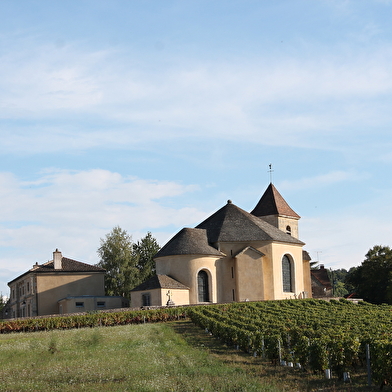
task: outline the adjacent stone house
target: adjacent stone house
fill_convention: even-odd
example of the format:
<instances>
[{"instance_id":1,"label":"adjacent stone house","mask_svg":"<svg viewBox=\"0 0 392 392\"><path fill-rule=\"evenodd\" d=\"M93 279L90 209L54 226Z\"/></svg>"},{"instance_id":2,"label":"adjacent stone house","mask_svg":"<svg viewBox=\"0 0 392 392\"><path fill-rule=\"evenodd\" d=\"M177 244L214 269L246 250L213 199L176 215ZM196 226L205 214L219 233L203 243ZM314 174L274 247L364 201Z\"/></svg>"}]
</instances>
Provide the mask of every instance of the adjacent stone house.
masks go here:
<instances>
[{"instance_id":1,"label":"adjacent stone house","mask_svg":"<svg viewBox=\"0 0 392 392\"><path fill-rule=\"evenodd\" d=\"M327 269L321 264L319 268L311 270L311 275L312 293L313 297L317 298L332 297L333 295L333 289L332 284L328 275Z\"/></svg>"},{"instance_id":2,"label":"adjacent stone house","mask_svg":"<svg viewBox=\"0 0 392 392\"><path fill-rule=\"evenodd\" d=\"M53 253L53 260L43 264L36 264L29 270L8 283L10 290L10 296L7 306L7 318L28 317L79 312L100 309L120 308L127 305L127 301L120 297L105 297L104 280L105 270L101 268L61 256L61 252L57 250Z\"/></svg>"},{"instance_id":3,"label":"adjacent stone house","mask_svg":"<svg viewBox=\"0 0 392 392\"><path fill-rule=\"evenodd\" d=\"M231 201L194 228L183 228L156 254L155 258L157 275L131 291L131 306L162 306L168 304L180 305L240 301L268 300L311 297L310 257L303 250L304 243L299 238L298 223L300 216L295 213L271 183L253 210L249 213L234 205Z\"/></svg>"}]
</instances>

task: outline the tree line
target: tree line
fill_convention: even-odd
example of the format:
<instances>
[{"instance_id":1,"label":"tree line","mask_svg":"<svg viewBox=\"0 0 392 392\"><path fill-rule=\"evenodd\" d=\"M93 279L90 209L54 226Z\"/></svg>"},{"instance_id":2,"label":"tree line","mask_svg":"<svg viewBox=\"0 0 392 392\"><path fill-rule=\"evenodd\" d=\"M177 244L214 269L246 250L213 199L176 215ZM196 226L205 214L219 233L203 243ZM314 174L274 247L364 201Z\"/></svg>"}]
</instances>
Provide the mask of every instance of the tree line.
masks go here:
<instances>
[{"instance_id":1,"label":"tree line","mask_svg":"<svg viewBox=\"0 0 392 392\"><path fill-rule=\"evenodd\" d=\"M333 292L332 296L337 297L342 297L353 296L374 304L392 304L392 249L388 246L376 245L367 252L363 262L359 266L350 268L349 270L344 269L328 270L328 274L333 288Z\"/></svg>"}]
</instances>

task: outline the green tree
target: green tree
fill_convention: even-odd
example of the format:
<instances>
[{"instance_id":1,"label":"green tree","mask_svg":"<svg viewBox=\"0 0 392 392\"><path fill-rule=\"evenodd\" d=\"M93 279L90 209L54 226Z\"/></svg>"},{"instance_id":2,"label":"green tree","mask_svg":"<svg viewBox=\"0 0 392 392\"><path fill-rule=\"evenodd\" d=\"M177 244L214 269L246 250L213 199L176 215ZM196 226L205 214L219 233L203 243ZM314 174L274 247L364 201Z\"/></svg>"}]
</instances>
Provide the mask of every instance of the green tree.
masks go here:
<instances>
[{"instance_id":1,"label":"green tree","mask_svg":"<svg viewBox=\"0 0 392 392\"><path fill-rule=\"evenodd\" d=\"M104 239L100 238L100 246L97 252L100 258L98 265L100 267L106 269L105 280L105 289L106 295L120 295L129 298L131 289L136 286L139 280L139 270L137 267L137 260L134 253L132 239L129 234L116 225L112 230Z\"/></svg>"},{"instance_id":2,"label":"green tree","mask_svg":"<svg viewBox=\"0 0 392 392\"><path fill-rule=\"evenodd\" d=\"M149 231L145 237L138 241L133 246L134 257L136 258L137 262L137 267L139 271L139 283L141 283L153 276L155 273L155 262L153 259L154 255L159 251L160 247L157 241Z\"/></svg>"},{"instance_id":3,"label":"green tree","mask_svg":"<svg viewBox=\"0 0 392 392\"><path fill-rule=\"evenodd\" d=\"M1 292L0 293L0 319L2 318L3 312L4 307L6 303L6 301L3 296Z\"/></svg>"},{"instance_id":4,"label":"green tree","mask_svg":"<svg viewBox=\"0 0 392 392\"><path fill-rule=\"evenodd\" d=\"M343 297L349 293L349 291L346 286L345 279L348 273L346 269L338 269L334 270L330 269L331 270L327 270L331 283L333 287L333 296L338 297Z\"/></svg>"},{"instance_id":5,"label":"green tree","mask_svg":"<svg viewBox=\"0 0 392 392\"><path fill-rule=\"evenodd\" d=\"M356 293L366 301L377 304L386 303L392 303L392 250L387 246L377 245L368 251L362 264L358 267L350 270L346 278L346 283L351 286Z\"/></svg>"},{"instance_id":6,"label":"green tree","mask_svg":"<svg viewBox=\"0 0 392 392\"><path fill-rule=\"evenodd\" d=\"M119 295L128 298L131 296L129 291L155 274L155 263L152 257L159 251L160 246L150 232L140 240L135 243L132 242L132 237L124 230L117 226L112 229L112 230L105 238L100 240L100 246L97 252L100 258L98 265L100 267L106 269L105 280L105 289L106 295Z\"/></svg>"}]
</instances>

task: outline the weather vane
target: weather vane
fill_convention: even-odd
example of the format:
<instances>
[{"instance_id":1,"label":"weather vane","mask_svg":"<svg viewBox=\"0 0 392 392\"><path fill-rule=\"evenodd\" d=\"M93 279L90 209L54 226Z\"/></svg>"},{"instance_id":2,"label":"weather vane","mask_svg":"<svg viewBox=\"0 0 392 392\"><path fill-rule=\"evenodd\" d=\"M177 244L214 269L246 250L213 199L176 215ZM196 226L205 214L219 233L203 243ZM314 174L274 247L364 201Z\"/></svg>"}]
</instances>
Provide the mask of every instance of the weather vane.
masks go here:
<instances>
[{"instance_id":1,"label":"weather vane","mask_svg":"<svg viewBox=\"0 0 392 392\"><path fill-rule=\"evenodd\" d=\"M269 164L269 171L268 171L270 175L270 183L274 182L272 180L272 174L274 170L272 170L272 164Z\"/></svg>"}]
</instances>

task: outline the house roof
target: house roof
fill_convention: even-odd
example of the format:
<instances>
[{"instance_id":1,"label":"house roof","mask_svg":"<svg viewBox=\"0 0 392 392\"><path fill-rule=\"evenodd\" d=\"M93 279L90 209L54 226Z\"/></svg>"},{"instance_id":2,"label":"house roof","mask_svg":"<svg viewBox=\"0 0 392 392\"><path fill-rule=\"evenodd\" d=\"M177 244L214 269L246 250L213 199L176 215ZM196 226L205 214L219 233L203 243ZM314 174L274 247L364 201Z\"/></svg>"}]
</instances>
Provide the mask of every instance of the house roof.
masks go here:
<instances>
[{"instance_id":1,"label":"house roof","mask_svg":"<svg viewBox=\"0 0 392 392\"><path fill-rule=\"evenodd\" d=\"M63 271L64 272L105 272L105 269L95 266L64 257L62 257L61 261L62 265L62 269L54 269L54 264L53 260L38 266L37 268L33 267L30 271L39 272L52 272L54 271L59 272Z\"/></svg>"},{"instance_id":2,"label":"house roof","mask_svg":"<svg viewBox=\"0 0 392 392\"><path fill-rule=\"evenodd\" d=\"M262 196L255 208L250 213L258 217L272 215L286 216L298 219L301 217L298 214L294 212L275 187L271 182L268 187Z\"/></svg>"},{"instance_id":3,"label":"house roof","mask_svg":"<svg viewBox=\"0 0 392 392\"><path fill-rule=\"evenodd\" d=\"M207 235L209 243L226 242L259 241L278 241L303 245L304 243L296 238L287 234L258 217L243 210L235 205L229 200L227 204L196 227L207 230Z\"/></svg>"},{"instance_id":4,"label":"house roof","mask_svg":"<svg viewBox=\"0 0 392 392\"><path fill-rule=\"evenodd\" d=\"M167 275L155 275L130 291L142 291L156 289L183 289L189 290L189 288L171 277Z\"/></svg>"},{"instance_id":5,"label":"house roof","mask_svg":"<svg viewBox=\"0 0 392 392\"><path fill-rule=\"evenodd\" d=\"M63 256L61 260L62 264L62 269L54 269L54 264L53 260L45 263L41 264L36 263L31 269L14 279L7 284L9 284L32 272L41 274L42 273L56 272L61 273L84 272L99 272L104 273L106 270L102 268L95 266L64 257Z\"/></svg>"},{"instance_id":6,"label":"house roof","mask_svg":"<svg viewBox=\"0 0 392 392\"><path fill-rule=\"evenodd\" d=\"M172 255L187 255L192 254L203 255L222 256L223 254L215 248L209 245L207 237L207 232L205 229L195 228L184 228L174 236L169 242L164 245L154 257L162 257Z\"/></svg>"},{"instance_id":7,"label":"house roof","mask_svg":"<svg viewBox=\"0 0 392 392\"><path fill-rule=\"evenodd\" d=\"M331 289L332 287L331 282L328 275L327 268L326 270L323 266L318 269L312 270L311 271L311 275L316 281L327 289Z\"/></svg>"}]
</instances>

